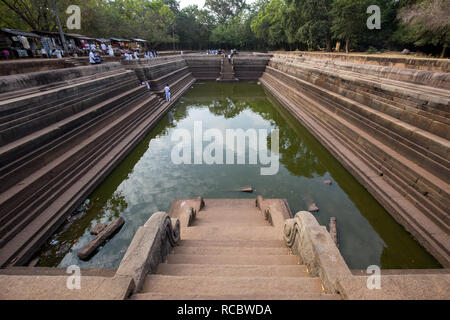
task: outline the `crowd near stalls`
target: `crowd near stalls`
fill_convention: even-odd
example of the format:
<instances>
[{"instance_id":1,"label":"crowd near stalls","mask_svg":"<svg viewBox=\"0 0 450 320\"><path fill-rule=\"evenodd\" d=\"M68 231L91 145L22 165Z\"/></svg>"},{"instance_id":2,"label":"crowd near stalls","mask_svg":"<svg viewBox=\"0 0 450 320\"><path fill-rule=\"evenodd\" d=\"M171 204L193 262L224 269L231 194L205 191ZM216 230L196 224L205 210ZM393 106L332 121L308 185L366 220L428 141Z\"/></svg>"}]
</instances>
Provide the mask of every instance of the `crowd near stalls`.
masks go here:
<instances>
[{"instance_id":1,"label":"crowd near stalls","mask_svg":"<svg viewBox=\"0 0 450 320\"><path fill-rule=\"evenodd\" d=\"M99 55L110 56L123 57L127 58L127 55L132 58L157 57L156 50L151 50L147 41L142 39L129 39L112 38L108 39L104 38L92 38L78 34L72 34L64 33L65 45L62 43L59 32L34 31L32 32L0 28L0 59L39 58L57 58L70 57L89 56L91 52Z\"/></svg>"},{"instance_id":2,"label":"crowd near stalls","mask_svg":"<svg viewBox=\"0 0 450 320\"><path fill-rule=\"evenodd\" d=\"M39 35L35 33L31 32L7 29L8 28L2 28L0 31L0 57L3 59L21 58L28 57L41 57L40 51L44 44L42 43L47 39L44 39Z\"/></svg>"}]
</instances>

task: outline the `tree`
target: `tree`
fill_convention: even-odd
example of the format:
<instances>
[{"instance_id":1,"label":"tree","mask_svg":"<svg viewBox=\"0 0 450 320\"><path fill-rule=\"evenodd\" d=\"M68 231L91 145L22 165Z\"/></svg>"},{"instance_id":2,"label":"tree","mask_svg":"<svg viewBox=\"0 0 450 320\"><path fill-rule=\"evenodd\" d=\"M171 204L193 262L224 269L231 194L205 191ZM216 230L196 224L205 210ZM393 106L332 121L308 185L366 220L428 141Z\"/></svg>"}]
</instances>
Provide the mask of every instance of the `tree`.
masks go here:
<instances>
[{"instance_id":1,"label":"tree","mask_svg":"<svg viewBox=\"0 0 450 320\"><path fill-rule=\"evenodd\" d=\"M295 33L296 40L307 45L309 50L313 50L325 46L327 51L331 51L331 16L330 12L332 7L332 0L288 0L287 2L298 15L297 22L299 24Z\"/></svg>"},{"instance_id":2,"label":"tree","mask_svg":"<svg viewBox=\"0 0 450 320\"><path fill-rule=\"evenodd\" d=\"M258 39L264 39L267 44L272 47L279 47L286 44L287 40L284 25L285 20L286 6L284 0L271 0L263 10L259 12L256 18L252 21L251 25L251 29L255 34Z\"/></svg>"},{"instance_id":3,"label":"tree","mask_svg":"<svg viewBox=\"0 0 450 320\"><path fill-rule=\"evenodd\" d=\"M405 7L400 10L398 16L400 20L406 28L403 38L411 41L417 46L421 46L429 44L442 46L441 56L442 58L446 55L446 50L450 42L450 0L424 0Z\"/></svg>"},{"instance_id":4,"label":"tree","mask_svg":"<svg viewBox=\"0 0 450 320\"><path fill-rule=\"evenodd\" d=\"M3 26L17 29L36 30L47 30L47 31L55 29L55 19L52 7L51 0L0 0L1 7L0 15Z\"/></svg>"},{"instance_id":5,"label":"tree","mask_svg":"<svg viewBox=\"0 0 450 320\"><path fill-rule=\"evenodd\" d=\"M206 0L205 7L209 9L216 17L219 24L222 24L236 16L245 8L247 7L246 0Z\"/></svg>"},{"instance_id":6,"label":"tree","mask_svg":"<svg viewBox=\"0 0 450 320\"><path fill-rule=\"evenodd\" d=\"M350 50L350 44L351 40L356 40L360 32L366 29L366 10L369 4L366 0L334 0L332 6L331 12L332 18L332 23L331 30L335 38L339 40L345 40L347 54Z\"/></svg>"},{"instance_id":7,"label":"tree","mask_svg":"<svg viewBox=\"0 0 450 320\"><path fill-rule=\"evenodd\" d=\"M208 10L203 9L199 9L197 5L191 5L184 8L177 14L176 21L176 33L179 37L179 41L183 48L196 49L208 48L209 39L214 26L214 19Z\"/></svg>"}]
</instances>

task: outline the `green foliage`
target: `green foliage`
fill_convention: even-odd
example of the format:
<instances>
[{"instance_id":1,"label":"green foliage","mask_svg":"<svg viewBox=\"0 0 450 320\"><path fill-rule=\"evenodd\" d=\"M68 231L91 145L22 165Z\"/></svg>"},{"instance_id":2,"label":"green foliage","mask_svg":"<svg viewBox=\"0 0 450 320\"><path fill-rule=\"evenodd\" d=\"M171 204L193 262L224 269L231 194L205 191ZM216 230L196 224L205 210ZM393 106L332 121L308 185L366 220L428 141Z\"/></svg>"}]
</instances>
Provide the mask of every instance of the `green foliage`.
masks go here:
<instances>
[{"instance_id":1,"label":"green foliage","mask_svg":"<svg viewBox=\"0 0 450 320\"><path fill-rule=\"evenodd\" d=\"M450 0L257 0L248 5L245 0L206 0L204 9L194 5L181 9L178 0L57 0L58 12L64 25L67 17L65 11L70 4L79 5L82 11L82 30L69 32L79 33L94 37L144 38L152 42L154 46L161 45L167 48L171 47L173 42L181 49L203 50L207 48L270 49L331 50L336 41L344 41L346 50L366 51L371 52L380 48L401 49L403 45L411 48L442 48L442 56L450 41L449 20L450 12ZM0 27L7 27L16 29L53 31L57 30L50 0L0 0ZM367 18L371 15L366 12L369 5L378 5L381 10L381 29L369 30L366 25Z\"/></svg>"},{"instance_id":2,"label":"green foliage","mask_svg":"<svg viewBox=\"0 0 450 320\"><path fill-rule=\"evenodd\" d=\"M366 52L370 54L372 54L377 53L377 49L375 47L371 46L367 49L367 50Z\"/></svg>"},{"instance_id":3,"label":"green foliage","mask_svg":"<svg viewBox=\"0 0 450 320\"><path fill-rule=\"evenodd\" d=\"M251 22L251 29L255 34L258 39L264 39L267 44L272 47L279 47L287 42L287 37L285 31L286 19L286 5L284 0L271 0L258 14L256 18Z\"/></svg>"},{"instance_id":4,"label":"green foliage","mask_svg":"<svg viewBox=\"0 0 450 320\"><path fill-rule=\"evenodd\" d=\"M182 48L189 49L204 49L208 48L210 35L214 27L214 18L208 10L200 9L196 5L192 5L180 10L176 18L176 33L179 37Z\"/></svg>"},{"instance_id":5,"label":"green foliage","mask_svg":"<svg viewBox=\"0 0 450 320\"><path fill-rule=\"evenodd\" d=\"M394 39L402 44L412 44L419 47L429 45L442 47L441 57L445 56L446 49L450 43L450 0L423 0L415 2L410 1L400 8L398 16L400 21L400 25L398 30L394 35Z\"/></svg>"},{"instance_id":6,"label":"green foliage","mask_svg":"<svg viewBox=\"0 0 450 320\"><path fill-rule=\"evenodd\" d=\"M235 17L244 9L247 7L245 0L206 0L205 7L209 9L216 17L219 24L222 24Z\"/></svg>"}]
</instances>

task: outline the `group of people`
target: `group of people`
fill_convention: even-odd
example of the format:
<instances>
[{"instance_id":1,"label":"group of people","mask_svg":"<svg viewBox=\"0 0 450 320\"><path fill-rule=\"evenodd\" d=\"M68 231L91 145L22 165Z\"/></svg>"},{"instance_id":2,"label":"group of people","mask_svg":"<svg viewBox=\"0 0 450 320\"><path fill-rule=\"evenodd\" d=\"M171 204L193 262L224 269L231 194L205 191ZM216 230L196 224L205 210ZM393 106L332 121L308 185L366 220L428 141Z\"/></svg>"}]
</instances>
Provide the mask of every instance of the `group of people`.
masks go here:
<instances>
[{"instance_id":1,"label":"group of people","mask_svg":"<svg viewBox=\"0 0 450 320\"><path fill-rule=\"evenodd\" d=\"M83 45L83 49L88 52L95 52L99 51L104 55L114 56L114 50L111 44L108 45L108 46L103 42L98 46L94 43L88 44L90 43L86 42Z\"/></svg>"},{"instance_id":2,"label":"group of people","mask_svg":"<svg viewBox=\"0 0 450 320\"><path fill-rule=\"evenodd\" d=\"M136 59L134 60L140 59L140 55L138 50L133 51L135 52L129 51L125 51L124 56L126 61L127 60L131 60ZM151 51L146 51L144 54L144 59L148 60L151 59L155 58L159 55L158 54L155 50L149 50Z\"/></svg>"},{"instance_id":3,"label":"group of people","mask_svg":"<svg viewBox=\"0 0 450 320\"><path fill-rule=\"evenodd\" d=\"M60 48L59 47L52 50L53 49L47 49L44 47L42 47L40 51L40 55L45 58L50 58L55 57L59 59L63 58L64 50Z\"/></svg>"},{"instance_id":4,"label":"group of people","mask_svg":"<svg viewBox=\"0 0 450 320\"><path fill-rule=\"evenodd\" d=\"M167 84L164 89L165 96L166 98L166 102L170 102L171 100L171 90L168 84ZM151 90L151 87L149 82L147 81L145 81L140 84L145 85L147 86L148 90Z\"/></svg>"}]
</instances>

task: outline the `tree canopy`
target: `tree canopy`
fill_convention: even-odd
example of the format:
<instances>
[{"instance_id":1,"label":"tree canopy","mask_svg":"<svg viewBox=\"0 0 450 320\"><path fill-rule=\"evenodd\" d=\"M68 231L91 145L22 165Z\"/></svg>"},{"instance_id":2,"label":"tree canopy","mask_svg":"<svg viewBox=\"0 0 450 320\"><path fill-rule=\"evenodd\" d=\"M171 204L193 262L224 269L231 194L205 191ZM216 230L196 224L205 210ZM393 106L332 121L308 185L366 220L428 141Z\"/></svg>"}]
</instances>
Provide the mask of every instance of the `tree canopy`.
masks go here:
<instances>
[{"instance_id":1,"label":"tree canopy","mask_svg":"<svg viewBox=\"0 0 450 320\"><path fill-rule=\"evenodd\" d=\"M144 38L156 46L169 49L174 45L177 49L198 50L218 48L233 48L253 50L316 50L331 51L338 42L343 42L347 51L361 51L377 49L398 50L406 48L445 55L450 39L450 0L256 0L249 3L244 0L206 0L204 9L194 5L181 8L178 0L57 0L57 7L65 29L66 10L69 5L79 5L82 15L81 30L63 30L95 37ZM53 31L57 30L55 19L50 0L0 0L0 27L7 27L15 29ZM370 15L366 9L371 5L376 5L380 8L381 29L369 29L365 24Z\"/></svg>"}]
</instances>

